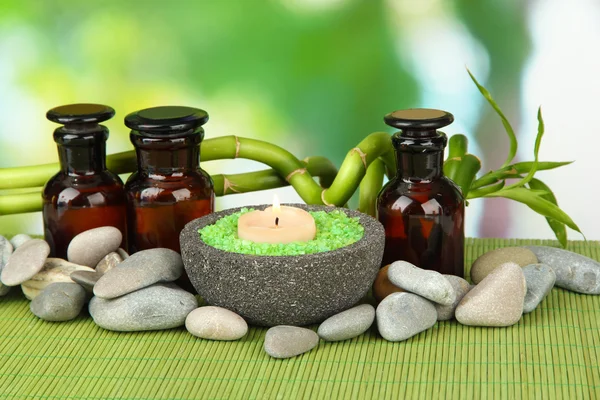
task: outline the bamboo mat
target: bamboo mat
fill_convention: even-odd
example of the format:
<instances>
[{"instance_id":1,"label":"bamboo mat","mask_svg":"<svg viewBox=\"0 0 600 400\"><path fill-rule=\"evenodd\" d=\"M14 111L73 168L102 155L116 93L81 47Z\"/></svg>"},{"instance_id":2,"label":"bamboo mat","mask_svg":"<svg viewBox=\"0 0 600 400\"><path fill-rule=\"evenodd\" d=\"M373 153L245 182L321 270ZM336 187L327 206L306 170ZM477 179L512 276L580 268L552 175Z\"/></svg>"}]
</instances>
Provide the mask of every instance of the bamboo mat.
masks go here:
<instances>
[{"instance_id":1,"label":"bamboo mat","mask_svg":"<svg viewBox=\"0 0 600 400\"><path fill-rule=\"evenodd\" d=\"M265 329L252 328L243 340L235 342L212 342L194 338L183 329L156 332L122 333L109 332L96 327L87 315L67 323L50 323L39 320L29 312L28 303L17 289L0 301L0 399L338 399L433 399L524 398L563 399L600 398L600 296L584 296L556 288L533 313L524 316L517 325L507 328L462 327L455 321L440 322L430 329L404 342L390 343L379 337L375 328L360 337L345 342L331 343L321 342L315 350L287 361L271 359L262 350ZM466 251L467 267L480 254L497 247L528 244L556 244L548 241L483 239L468 239ZM569 249L600 260L600 242L571 242Z\"/></svg>"}]
</instances>

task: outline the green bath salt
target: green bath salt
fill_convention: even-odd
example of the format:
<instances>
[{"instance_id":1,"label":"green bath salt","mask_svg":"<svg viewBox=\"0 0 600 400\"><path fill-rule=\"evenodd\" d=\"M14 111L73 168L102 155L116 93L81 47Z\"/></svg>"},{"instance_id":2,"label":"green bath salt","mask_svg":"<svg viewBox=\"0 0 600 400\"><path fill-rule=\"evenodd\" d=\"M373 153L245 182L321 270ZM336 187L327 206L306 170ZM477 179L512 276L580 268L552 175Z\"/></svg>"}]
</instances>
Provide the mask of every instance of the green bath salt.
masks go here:
<instances>
[{"instance_id":1,"label":"green bath salt","mask_svg":"<svg viewBox=\"0 0 600 400\"><path fill-rule=\"evenodd\" d=\"M342 210L334 210L330 212L320 211L309 211L315 221L317 233L314 239L307 242L295 242L284 244L257 243L238 238L237 231L237 223L240 216L248 212L255 211L251 208L244 208L238 212L222 218L212 225L207 226L199 230L200 238L208 245L229 252L254 255L277 256L287 256L311 254L335 250L347 246L360 240L364 234L364 228L359 222L359 218L348 217Z\"/></svg>"}]
</instances>

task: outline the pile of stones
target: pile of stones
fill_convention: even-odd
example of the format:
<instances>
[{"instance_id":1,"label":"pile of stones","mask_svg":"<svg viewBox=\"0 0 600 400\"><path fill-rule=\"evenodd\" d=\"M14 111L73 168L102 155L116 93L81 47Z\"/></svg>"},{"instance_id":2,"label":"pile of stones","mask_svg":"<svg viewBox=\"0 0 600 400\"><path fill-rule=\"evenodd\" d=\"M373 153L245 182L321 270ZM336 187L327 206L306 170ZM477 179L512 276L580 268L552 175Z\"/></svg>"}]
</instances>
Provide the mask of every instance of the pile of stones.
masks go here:
<instances>
[{"instance_id":1,"label":"pile of stones","mask_svg":"<svg viewBox=\"0 0 600 400\"><path fill-rule=\"evenodd\" d=\"M184 272L181 256L170 249L158 248L138 252L130 256L119 246L122 240L120 230L110 227L101 227L78 234L69 245L67 259L49 258L50 248L45 241L20 234L8 240L0 235L0 296L6 295L12 287L19 286L30 301L31 312L45 321L67 321L78 317L87 303L89 313L98 326L112 331L139 331L168 329L183 326L195 337L213 340L239 340L248 333L248 325L244 319L232 311L216 306L199 306L195 296L175 284ZM554 286L585 294L600 294L600 263L578 254L552 247L530 246L501 248L485 253L473 263L470 277L473 284L462 278L421 269L405 261L398 261L381 270L374 286L374 296L379 303L376 308L369 304L362 304L326 319L316 331L296 326L274 326L265 333L264 352L275 358L288 358L307 352L318 346L320 341L339 341L351 339L365 333L375 322L381 336L388 341L403 341L435 325L437 321L455 319L461 324L473 326L504 327L516 324L524 314L534 310Z\"/></svg>"},{"instance_id":2,"label":"pile of stones","mask_svg":"<svg viewBox=\"0 0 600 400\"><path fill-rule=\"evenodd\" d=\"M141 251L130 256L119 246L123 237L117 228L101 227L84 232L73 238L68 248L67 259L49 258L50 249L47 243L40 239L33 239L25 235L17 235L9 241L0 236L0 261L0 293L5 296L12 287L20 285L23 292L30 301L30 311L42 320L57 322L77 319L87 302L89 313L96 324L105 329L117 331L139 331L168 329L186 325L192 334L210 339L233 340L244 336L248 329L246 322L240 317L227 310L219 309L218 315L213 314L215 307L198 307L198 301L194 295L179 287L174 283L184 272L181 256L177 252L164 248L158 248ZM230 327L229 331L221 329L222 324Z\"/></svg>"},{"instance_id":3,"label":"pile of stones","mask_svg":"<svg viewBox=\"0 0 600 400\"><path fill-rule=\"evenodd\" d=\"M506 327L518 323L523 314L532 312L543 300L555 285L578 293L600 295L600 263L579 254L556 248L541 246L500 248L486 253L473 262L470 275L473 285L459 277L421 269L405 261L398 261L381 270L374 287L374 294L379 303L376 309L369 305L362 305L343 312L328 319L319 326L317 333L309 329L286 326L272 327L266 334L264 348L269 355L278 358L287 358L309 351L317 346L320 338L326 341L345 340L358 336L368 330L375 320L380 336L389 341L403 341L434 326L438 322L454 318L462 325L492 327Z\"/></svg>"}]
</instances>

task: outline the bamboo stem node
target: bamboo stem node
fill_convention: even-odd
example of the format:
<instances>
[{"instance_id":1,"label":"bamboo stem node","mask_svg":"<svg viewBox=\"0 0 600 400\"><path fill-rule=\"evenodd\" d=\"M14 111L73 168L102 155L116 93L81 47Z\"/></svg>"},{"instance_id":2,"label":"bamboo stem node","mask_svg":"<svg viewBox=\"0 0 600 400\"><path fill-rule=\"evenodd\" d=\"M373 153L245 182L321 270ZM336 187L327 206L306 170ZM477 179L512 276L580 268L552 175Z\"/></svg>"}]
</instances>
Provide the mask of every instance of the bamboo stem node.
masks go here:
<instances>
[{"instance_id":1,"label":"bamboo stem node","mask_svg":"<svg viewBox=\"0 0 600 400\"><path fill-rule=\"evenodd\" d=\"M321 193L321 200L324 205L329 206L335 206L335 204L330 203L326 201L325 197L325 193L327 190L328 189L324 189Z\"/></svg>"},{"instance_id":2,"label":"bamboo stem node","mask_svg":"<svg viewBox=\"0 0 600 400\"><path fill-rule=\"evenodd\" d=\"M236 136L234 136L236 147L235 156L234 154L234 159L237 159L239 156L240 152L240 148L241 144L238 137Z\"/></svg>"},{"instance_id":3,"label":"bamboo stem node","mask_svg":"<svg viewBox=\"0 0 600 400\"><path fill-rule=\"evenodd\" d=\"M228 190L233 193L241 193L235 187L236 185L231 182L228 178L224 176L223 181L223 193L224 195L228 193Z\"/></svg>"},{"instance_id":4,"label":"bamboo stem node","mask_svg":"<svg viewBox=\"0 0 600 400\"><path fill-rule=\"evenodd\" d=\"M363 152L360 148L356 147L349 152L353 153L357 153L360 157L362 161L364 167L366 172L367 166L367 159L366 161L367 154Z\"/></svg>"},{"instance_id":5,"label":"bamboo stem node","mask_svg":"<svg viewBox=\"0 0 600 400\"><path fill-rule=\"evenodd\" d=\"M308 171L307 170L306 168L300 168L293 171L289 174L288 174L286 178L285 178L287 182L290 182L291 179L294 175L299 174L304 174Z\"/></svg>"}]
</instances>

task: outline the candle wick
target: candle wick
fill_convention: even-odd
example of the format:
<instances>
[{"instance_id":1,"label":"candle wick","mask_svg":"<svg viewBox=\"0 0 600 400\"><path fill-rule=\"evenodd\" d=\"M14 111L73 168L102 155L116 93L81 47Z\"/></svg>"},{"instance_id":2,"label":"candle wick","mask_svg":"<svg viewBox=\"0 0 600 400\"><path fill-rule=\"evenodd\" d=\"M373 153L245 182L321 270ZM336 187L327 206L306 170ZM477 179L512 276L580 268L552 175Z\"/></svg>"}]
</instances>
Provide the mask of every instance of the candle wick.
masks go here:
<instances>
[{"instance_id":1,"label":"candle wick","mask_svg":"<svg viewBox=\"0 0 600 400\"><path fill-rule=\"evenodd\" d=\"M275 226L278 227L279 222L279 218L277 217L276 216L275 222Z\"/></svg>"}]
</instances>

